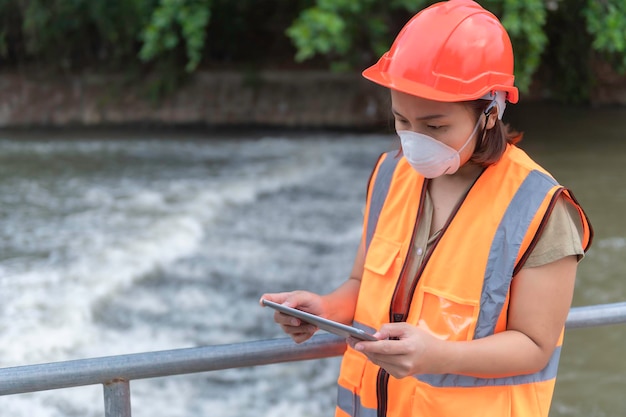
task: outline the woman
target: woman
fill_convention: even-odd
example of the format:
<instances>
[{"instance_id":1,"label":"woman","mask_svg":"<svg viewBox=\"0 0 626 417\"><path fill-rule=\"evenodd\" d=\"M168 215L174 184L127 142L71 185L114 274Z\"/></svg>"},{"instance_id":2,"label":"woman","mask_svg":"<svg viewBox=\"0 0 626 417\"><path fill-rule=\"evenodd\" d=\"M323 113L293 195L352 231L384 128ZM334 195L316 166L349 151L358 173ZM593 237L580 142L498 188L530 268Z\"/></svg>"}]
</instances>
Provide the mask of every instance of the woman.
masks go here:
<instances>
[{"instance_id":1,"label":"woman","mask_svg":"<svg viewBox=\"0 0 626 417\"><path fill-rule=\"evenodd\" d=\"M424 9L408 22L385 55L362 75L390 90L395 126L401 142L401 153L382 154L370 178L362 239L350 278L334 292L321 296L305 291L265 294L263 298L374 332L378 341L349 340L340 371L337 416L548 416L565 324L572 298L577 264L591 243L592 231L586 216L572 195L514 144L501 120L506 100L515 104L519 94L513 83L513 55L509 37L496 17L471 0L450 0ZM274 319L298 344L308 339L318 329L277 312Z\"/></svg>"}]
</instances>

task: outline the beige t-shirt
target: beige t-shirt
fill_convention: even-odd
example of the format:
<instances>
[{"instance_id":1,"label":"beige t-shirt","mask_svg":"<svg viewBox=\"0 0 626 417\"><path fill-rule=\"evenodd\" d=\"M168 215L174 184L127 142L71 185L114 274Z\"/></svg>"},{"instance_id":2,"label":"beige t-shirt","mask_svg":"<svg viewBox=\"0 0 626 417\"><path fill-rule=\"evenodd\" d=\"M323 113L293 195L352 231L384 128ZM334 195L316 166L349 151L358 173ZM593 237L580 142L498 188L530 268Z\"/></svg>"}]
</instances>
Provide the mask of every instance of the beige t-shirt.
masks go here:
<instances>
[{"instance_id":1,"label":"beige t-shirt","mask_svg":"<svg viewBox=\"0 0 626 417\"><path fill-rule=\"evenodd\" d=\"M544 265L570 255L577 255L579 260L585 255L582 245L583 228L577 209L561 196L557 201L539 240L522 268L529 268ZM433 211L432 199L427 191L424 206L424 211L422 220L416 229L414 240L414 252L408 259L407 272L409 277L415 277L428 249L435 240L439 232L428 237L431 226ZM407 280L406 285L410 288L412 284L411 280Z\"/></svg>"},{"instance_id":2,"label":"beige t-shirt","mask_svg":"<svg viewBox=\"0 0 626 417\"><path fill-rule=\"evenodd\" d=\"M523 267L528 268L544 265L570 255L577 255L579 261L584 255L584 250L582 246L583 229L579 214L577 209L563 197L560 197L557 202L549 218L545 228L536 245Z\"/></svg>"}]
</instances>

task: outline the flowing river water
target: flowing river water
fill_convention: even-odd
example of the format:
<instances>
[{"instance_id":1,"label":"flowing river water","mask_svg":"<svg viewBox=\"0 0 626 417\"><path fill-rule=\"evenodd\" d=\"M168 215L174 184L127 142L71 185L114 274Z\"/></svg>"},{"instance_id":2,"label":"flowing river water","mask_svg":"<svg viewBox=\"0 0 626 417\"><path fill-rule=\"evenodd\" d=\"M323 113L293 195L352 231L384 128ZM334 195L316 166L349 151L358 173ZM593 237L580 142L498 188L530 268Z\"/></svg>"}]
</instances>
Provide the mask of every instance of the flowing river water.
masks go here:
<instances>
[{"instance_id":1,"label":"flowing river water","mask_svg":"<svg viewBox=\"0 0 626 417\"><path fill-rule=\"evenodd\" d=\"M256 305L262 292L303 288L320 292L331 291L348 275L360 233L361 213L369 172L379 153L394 147L393 135L336 132L276 131L169 131L0 131L0 367L138 352L221 344L284 337L271 318L271 312ZM504 119L526 133L521 146L572 190L585 209L597 233L594 244L579 268L574 306L625 301L626 241L626 109L578 109L543 106L511 107ZM339 358L327 359L131 382L133 415L181 417L332 416ZM617 325L567 331L551 417L621 416L626 408L626 326ZM0 414L16 417L102 416L103 412L102 387L95 386L0 397Z\"/></svg>"}]
</instances>

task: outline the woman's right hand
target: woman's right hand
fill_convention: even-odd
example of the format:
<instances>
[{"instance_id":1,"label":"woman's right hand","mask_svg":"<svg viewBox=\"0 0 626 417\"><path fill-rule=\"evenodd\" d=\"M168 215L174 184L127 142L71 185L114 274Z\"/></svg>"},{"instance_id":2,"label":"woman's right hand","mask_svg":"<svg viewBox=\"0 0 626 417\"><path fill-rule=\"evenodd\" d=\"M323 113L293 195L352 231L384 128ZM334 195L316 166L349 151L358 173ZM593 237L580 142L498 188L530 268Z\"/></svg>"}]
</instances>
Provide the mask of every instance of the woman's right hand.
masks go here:
<instances>
[{"instance_id":1,"label":"woman's right hand","mask_svg":"<svg viewBox=\"0 0 626 417\"><path fill-rule=\"evenodd\" d=\"M265 294L260 298L293 308L299 309L325 318L325 308L323 298L319 295L306 291L292 291L294 292L272 293ZM311 338L318 329L316 326L306 323L299 319L279 312L274 312L274 318L275 322L280 325L284 332L292 338L297 343L301 343Z\"/></svg>"}]
</instances>

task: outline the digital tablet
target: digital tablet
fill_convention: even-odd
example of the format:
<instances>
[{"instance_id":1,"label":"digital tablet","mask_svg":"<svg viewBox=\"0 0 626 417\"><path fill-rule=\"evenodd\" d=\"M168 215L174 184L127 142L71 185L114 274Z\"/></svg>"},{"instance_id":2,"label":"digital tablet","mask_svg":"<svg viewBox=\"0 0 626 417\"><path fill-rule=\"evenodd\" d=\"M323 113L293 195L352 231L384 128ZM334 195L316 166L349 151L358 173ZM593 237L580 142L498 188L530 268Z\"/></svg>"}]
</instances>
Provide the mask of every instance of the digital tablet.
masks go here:
<instances>
[{"instance_id":1,"label":"digital tablet","mask_svg":"<svg viewBox=\"0 0 626 417\"><path fill-rule=\"evenodd\" d=\"M263 299L261 304L272 308L280 312L297 318L303 321L316 326L321 329L339 336L346 338L349 336L362 340L371 341L375 341L379 340L372 335L360 329L337 322L296 309L289 307Z\"/></svg>"}]
</instances>

